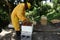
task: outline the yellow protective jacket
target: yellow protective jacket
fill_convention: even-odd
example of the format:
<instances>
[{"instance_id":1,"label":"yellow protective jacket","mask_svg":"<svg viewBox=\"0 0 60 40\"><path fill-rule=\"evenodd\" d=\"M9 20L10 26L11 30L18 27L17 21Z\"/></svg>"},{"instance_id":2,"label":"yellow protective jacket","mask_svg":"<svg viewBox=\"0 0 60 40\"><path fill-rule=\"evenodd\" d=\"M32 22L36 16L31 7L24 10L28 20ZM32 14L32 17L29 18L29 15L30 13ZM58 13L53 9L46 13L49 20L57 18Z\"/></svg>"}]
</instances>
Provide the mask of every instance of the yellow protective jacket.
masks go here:
<instances>
[{"instance_id":1,"label":"yellow protective jacket","mask_svg":"<svg viewBox=\"0 0 60 40\"><path fill-rule=\"evenodd\" d=\"M23 3L19 3L14 9L12 12L11 17L12 24L14 27L15 31L20 31L19 19L21 21L27 20L27 18L25 16L25 4Z\"/></svg>"}]
</instances>

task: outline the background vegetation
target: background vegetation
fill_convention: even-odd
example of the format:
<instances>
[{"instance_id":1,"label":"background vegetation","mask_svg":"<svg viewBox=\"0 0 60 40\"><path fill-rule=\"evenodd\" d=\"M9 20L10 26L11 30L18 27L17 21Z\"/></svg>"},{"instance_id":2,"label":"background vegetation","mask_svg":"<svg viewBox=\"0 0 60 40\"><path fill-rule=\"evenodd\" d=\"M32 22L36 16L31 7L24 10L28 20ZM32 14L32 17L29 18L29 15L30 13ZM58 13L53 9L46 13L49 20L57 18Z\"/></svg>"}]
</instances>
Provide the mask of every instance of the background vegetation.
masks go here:
<instances>
[{"instance_id":1,"label":"background vegetation","mask_svg":"<svg viewBox=\"0 0 60 40\"><path fill-rule=\"evenodd\" d=\"M48 21L51 21L53 19L60 19L60 0L53 0L50 2L45 2L43 5L43 0L32 0L30 1L32 5L32 6L30 10L28 10L30 9L26 10L26 17L29 17L31 22L33 19L34 21L39 22L42 15L45 15L48 19ZM0 21L1 19L0 23L1 25L6 26L11 22L10 19L10 15L15 6L19 3L19 0L15 1L17 0L2 0L4 1L0 0Z\"/></svg>"}]
</instances>

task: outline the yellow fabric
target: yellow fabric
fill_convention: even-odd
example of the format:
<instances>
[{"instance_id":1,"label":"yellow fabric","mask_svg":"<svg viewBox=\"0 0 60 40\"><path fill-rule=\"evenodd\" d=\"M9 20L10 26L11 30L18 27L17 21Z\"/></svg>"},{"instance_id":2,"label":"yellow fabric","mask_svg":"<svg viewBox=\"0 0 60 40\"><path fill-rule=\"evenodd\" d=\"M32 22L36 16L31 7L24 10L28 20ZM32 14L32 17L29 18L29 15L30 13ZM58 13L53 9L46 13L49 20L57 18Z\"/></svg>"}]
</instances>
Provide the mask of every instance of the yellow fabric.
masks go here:
<instances>
[{"instance_id":1,"label":"yellow fabric","mask_svg":"<svg viewBox=\"0 0 60 40\"><path fill-rule=\"evenodd\" d=\"M14 27L15 31L20 31L20 29L19 20L24 21L24 20L28 20L25 16L25 4L23 3L19 3L14 9L12 12L11 17L12 24ZM30 5L30 4L29 3L29 5Z\"/></svg>"},{"instance_id":2,"label":"yellow fabric","mask_svg":"<svg viewBox=\"0 0 60 40\"><path fill-rule=\"evenodd\" d=\"M28 8L29 10L31 6L31 4L27 2Z\"/></svg>"}]
</instances>

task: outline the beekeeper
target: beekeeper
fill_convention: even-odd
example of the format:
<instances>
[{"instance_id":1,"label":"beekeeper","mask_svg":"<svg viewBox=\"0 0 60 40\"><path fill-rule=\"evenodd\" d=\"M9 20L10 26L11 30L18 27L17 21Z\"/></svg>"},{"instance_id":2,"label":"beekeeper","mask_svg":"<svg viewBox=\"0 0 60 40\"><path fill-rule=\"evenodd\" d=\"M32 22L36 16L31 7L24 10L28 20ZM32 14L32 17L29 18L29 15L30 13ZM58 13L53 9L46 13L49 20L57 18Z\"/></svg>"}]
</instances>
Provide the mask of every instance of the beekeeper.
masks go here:
<instances>
[{"instance_id":1,"label":"beekeeper","mask_svg":"<svg viewBox=\"0 0 60 40\"><path fill-rule=\"evenodd\" d=\"M29 20L25 17L25 13L27 8L30 9L31 5L28 1L27 3L28 0L21 0L19 4L15 7L13 11L12 10L11 19L12 25L13 25L17 35L19 36L20 34L20 28L19 21L25 22Z\"/></svg>"}]
</instances>

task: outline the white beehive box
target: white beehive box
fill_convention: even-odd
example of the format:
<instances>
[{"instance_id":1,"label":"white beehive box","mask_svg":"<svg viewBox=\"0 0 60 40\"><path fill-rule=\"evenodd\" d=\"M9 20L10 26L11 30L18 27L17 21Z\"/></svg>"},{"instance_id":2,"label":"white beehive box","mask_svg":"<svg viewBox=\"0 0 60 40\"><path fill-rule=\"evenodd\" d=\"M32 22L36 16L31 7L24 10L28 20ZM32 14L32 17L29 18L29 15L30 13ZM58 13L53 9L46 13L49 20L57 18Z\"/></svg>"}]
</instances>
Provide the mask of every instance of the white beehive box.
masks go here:
<instances>
[{"instance_id":1,"label":"white beehive box","mask_svg":"<svg viewBox=\"0 0 60 40\"><path fill-rule=\"evenodd\" d=\"M32 38L33 26L21 26L21 40L31 40ZM24 37L23 38L23 36L24 36Z\"/></svg>"},{"instance_id":2,"label":"white beehive box","mask_svg":"<svg viewBox=\"0 0 60 40\"><path fill-rule=\"evenodd\" d=\"M22 26L21 29L21 34L24 35L31 35L33 30L33 26Z\"/></svg>"}]
</instances>

